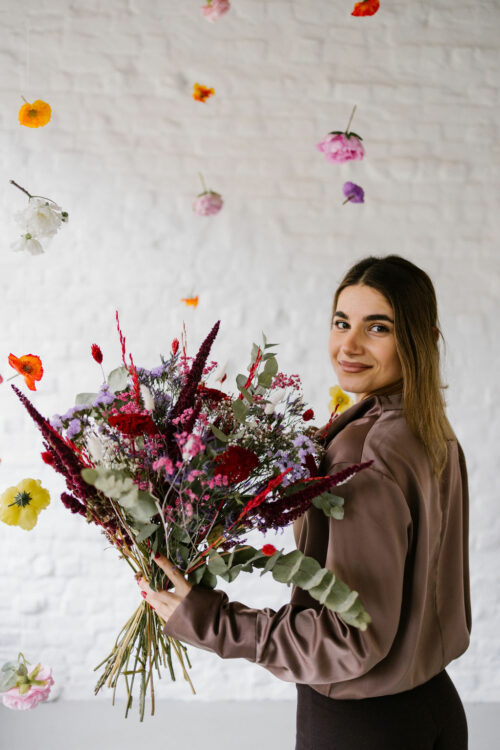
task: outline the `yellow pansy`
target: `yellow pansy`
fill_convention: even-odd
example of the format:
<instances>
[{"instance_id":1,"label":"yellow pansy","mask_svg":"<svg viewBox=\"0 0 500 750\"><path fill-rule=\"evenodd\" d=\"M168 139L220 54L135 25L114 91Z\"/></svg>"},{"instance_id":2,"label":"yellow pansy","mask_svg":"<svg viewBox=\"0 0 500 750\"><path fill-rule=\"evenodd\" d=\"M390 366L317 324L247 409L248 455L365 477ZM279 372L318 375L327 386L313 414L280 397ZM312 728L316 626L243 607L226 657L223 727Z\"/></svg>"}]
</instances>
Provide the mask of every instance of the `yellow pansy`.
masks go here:
<instances>
[{"instance_id":1,"label":"yellow pansy","mask_svg":"<svg viewBox=\"0 0 500 750\"><path fill-rule=\"evenodd\" d=\"M338 404L337 413L338 414L342 412L351 407L354 403L352 399L340 388L341 387L337 385L330 388L329 393L331 397L331 400L329 404L329 411L333 413Z\"/></svg>"},{"instance_id":2,"label":"yellow pansy","mask_svg":"<svg viewBox=\"0 0 500 750\"><path fill-rule=\"evenodd\" d=\"M42 480L27 478L19 482L17 486L10 487L4 491L0 498L0 520L10 525L17 525L26 530L30 530L36 525L37 521L38 515L50 502L50 493L40 485Z\"/></svg>"}]
</instances>

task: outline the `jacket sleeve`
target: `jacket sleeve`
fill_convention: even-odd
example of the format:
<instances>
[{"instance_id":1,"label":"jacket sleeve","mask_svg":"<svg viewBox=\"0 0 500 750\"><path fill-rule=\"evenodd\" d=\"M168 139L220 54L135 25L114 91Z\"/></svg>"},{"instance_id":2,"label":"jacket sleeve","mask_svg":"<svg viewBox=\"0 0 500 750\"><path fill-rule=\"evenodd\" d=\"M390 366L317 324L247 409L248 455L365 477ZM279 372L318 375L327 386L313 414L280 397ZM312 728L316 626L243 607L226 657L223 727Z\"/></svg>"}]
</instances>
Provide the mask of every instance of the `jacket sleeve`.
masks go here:
<instances>
[{"instance_id":1,"label":"jacket sleeve","mask_svg":"<svg viewBox=\"0 0 500 750\"><path fill-rule=\"evenodd\" d=\"M346 499L344 520L329 519L313 505L307 512L312 515L307 536L314 523L326 526L327 549L318 549L318 560L358 593L362 603L372 619L365 632L346 624L338 614L310 598L311 606L303 606L290 602L276 610L251 608L238 601L229 601L225 592L195 584L162 628L166 634L192 645L216 653L222 658L244 658L260 665L284 681L312 684L328 684L356 678L366 673L388 653L397 631L401 613L402 593L411 517L404 495L395 481L371 467L362 471L347 483L334 489L335 494Z\"/></svg>"}]
</instances>

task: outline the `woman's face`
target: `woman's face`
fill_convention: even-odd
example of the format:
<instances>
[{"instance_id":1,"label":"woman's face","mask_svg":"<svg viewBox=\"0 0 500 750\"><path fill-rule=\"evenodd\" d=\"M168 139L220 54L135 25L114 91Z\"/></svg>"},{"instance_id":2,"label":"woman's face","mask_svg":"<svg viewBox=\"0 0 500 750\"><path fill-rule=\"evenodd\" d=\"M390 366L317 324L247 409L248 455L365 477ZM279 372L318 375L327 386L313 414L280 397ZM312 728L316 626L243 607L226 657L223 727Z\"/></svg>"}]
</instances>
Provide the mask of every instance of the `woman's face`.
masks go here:
<instances>
[{"instance_id":1,"label":"woman's face","mask_svg":"<svg viewBox=\"0 0 500 750\"><path fill-rule=\"evenodd\" d=\"M394 330L394 315L392 307L383 294L371 287L357 283L343 289L338 300L329 341L329 353L340 387L347 392L357 394L356 402L360 401L365 394L373 390L389 385L402 378L402 369L396 349Z\"/></svg>"}]
</instances>

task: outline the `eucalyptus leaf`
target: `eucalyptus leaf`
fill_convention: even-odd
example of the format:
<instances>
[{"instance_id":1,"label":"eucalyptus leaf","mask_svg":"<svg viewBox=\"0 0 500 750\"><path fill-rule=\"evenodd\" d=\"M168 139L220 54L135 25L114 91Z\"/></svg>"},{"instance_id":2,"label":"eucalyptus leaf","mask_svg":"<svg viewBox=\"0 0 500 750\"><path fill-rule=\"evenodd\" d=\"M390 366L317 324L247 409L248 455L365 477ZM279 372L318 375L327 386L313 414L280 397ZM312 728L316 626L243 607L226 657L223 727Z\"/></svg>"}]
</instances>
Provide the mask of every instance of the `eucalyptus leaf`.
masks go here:
<instances>
[{"instance_id":1,"label":"eucalyptus leaf","mask_svg":"<svg viewBox=\"0 0 500 750\"><path fill-rule=\"evenodd\" d=\"M105 495L119 503L134 520L142 523L147 521L158 512L154 498L148 493L139 489L132 479L124 470L110 469L103 467L96 468L86 468L81 471L81 475L87 483L93 485Z\"/></svg>"},{"instance_id":2,"label":"eucalyptus leaf","mask_svg":"<svg viewBox=\"0 0 500 750\"><path fill-rule=\"evenodd\" d=\"M136 542L139 543L150 537L154 532L160 528L157 524L146 523L139 528L138 533L136 537Z\"/></svg>"},{"instance_id":3,"label":"eucalyptus leaf","mask_svg":"<svg viewBox=\"0 0 500 750\"><path fill-rule=\"evenodd\" d=\"M245 385L247 381L248 377L241 373L236 376L236 382L238 389L240 389L245 386Z\"/></svg>"},{"instance_id":4,"label":"eucalyptus leaf","mask_svg":"<svg viewBox=\"0 0 500 750\"><path fill-rule=\"evenodd\" d=\"M243 401L238 399L232 402L233 413L236 419L242 423L246 422L245 421L248 408L243 402Z\"/></svg>"},{"instance_id":5,"label":"eucalyptus leaf","mask_svg":"<svg viewBox=\"0 0 500 750\"><path fill-rule=\"evenodd\" d=\"M213 425L210 425L211 430L215 437L222 442L228 442L229 438L229 436L224 433L219 429Z\"/></svg>"},{"instance_id":6,"label":"eucalyptus leaf","mask_svg":"<svg viewBox=\"0 0 500 750\"><path fill-rule=\"evenodd\" d=\"M278 362L274 356L265 361L264 373L268 375L275 376L278 372Z\"/></svg>"},{"instance_id":7,"label":"eucalyptus leaf","mask_svg":"<svg viewBox=\"0 0 500 750\"><path fill-rule=\"evenodd\" d=\"M245 388L241 388L240 391L247 402L251 405L253 404L253 400L252 396L249 391Z\"/></svg>"},{"instance_id":8,"label":"eucalyptus leaf","mask_svg":"<svg viewBox=\"0 0 500 750\"><path fill-rule=\"evenodd\" d=\"M83 392L76 395L75 400L75 405L85 405L92 406L98 395L97 393L87 393Z\"/></svg>"},{"instance_id":9,"label":"eucalyptus leaf","mask_svg":"<svg viewBox=\"0 0 500 750\"><path fill-rule=\"evenodd\" d=\"M331 517L340 521L344 516L344 499L327 492L325 492L313 498L312 502L314 506L323 511L326 516Z\"/></svg>"},{"instance_id":10,"label":"eucalyptus leaf","mask_svg":"<svg viewBox=\"0 0 500 750\"><path fill-rule=\"evenodd\" d=\"M263 372L259 374L258 379L258 385L263 387L268 388L271 386L272 382L272 375L269 373Z\"/></svg>"},{"instance_id":11,"label":"eucalyptus leaf","mask_svg":"<svg viewBox=\"0 0 500 750\"><path fill-rule=\"evenodd\" d=\"M113 369L108 376L107 382L110 391L114 393L124 390L127 386L129 377L127 369L123 366Z\"/></svg>"}]
</instances>

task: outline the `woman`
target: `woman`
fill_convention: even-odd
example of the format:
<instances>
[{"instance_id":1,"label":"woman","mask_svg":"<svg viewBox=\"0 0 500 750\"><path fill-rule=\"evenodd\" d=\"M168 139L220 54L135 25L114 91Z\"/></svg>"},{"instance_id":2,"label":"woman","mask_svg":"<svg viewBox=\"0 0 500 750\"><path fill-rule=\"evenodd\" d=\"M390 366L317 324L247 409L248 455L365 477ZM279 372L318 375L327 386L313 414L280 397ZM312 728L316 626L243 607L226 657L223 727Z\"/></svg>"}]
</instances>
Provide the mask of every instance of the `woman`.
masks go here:
<instances>
[{"instance_id":1,"label":"woman","mask_svg":"<svg viewBox=\"0 0 500 750\"><path fill-rule=\"evenodd\" d=\"M341 388L356 395L356 403L334 420L325 432L326 450L319 474L332 474L351 464L374 460L371 466L334 491L344 499L344 520L330 519L314 506L293 523L297 548L337 574L358 596L373 620L364 632L345 624L341 615L324 607L294 585L290 602L277 610L250 608L239 602L230 602L225 592L189 584L164 556L156 560L176 587L174 592L154 592L141 580L143 594L165 621L164 633L227 658L241 657L261 665L281 679L297 683L297 750L388 750L467 749L467 726L463 705L444 667L468 648L471 625L468 558L468 486L464 454L445 415L439 365L437 304L433 284L425 272L398 255L369 257L352 266L335 293L329 344L330 357Z\"/></svg>"}]
</instances>

